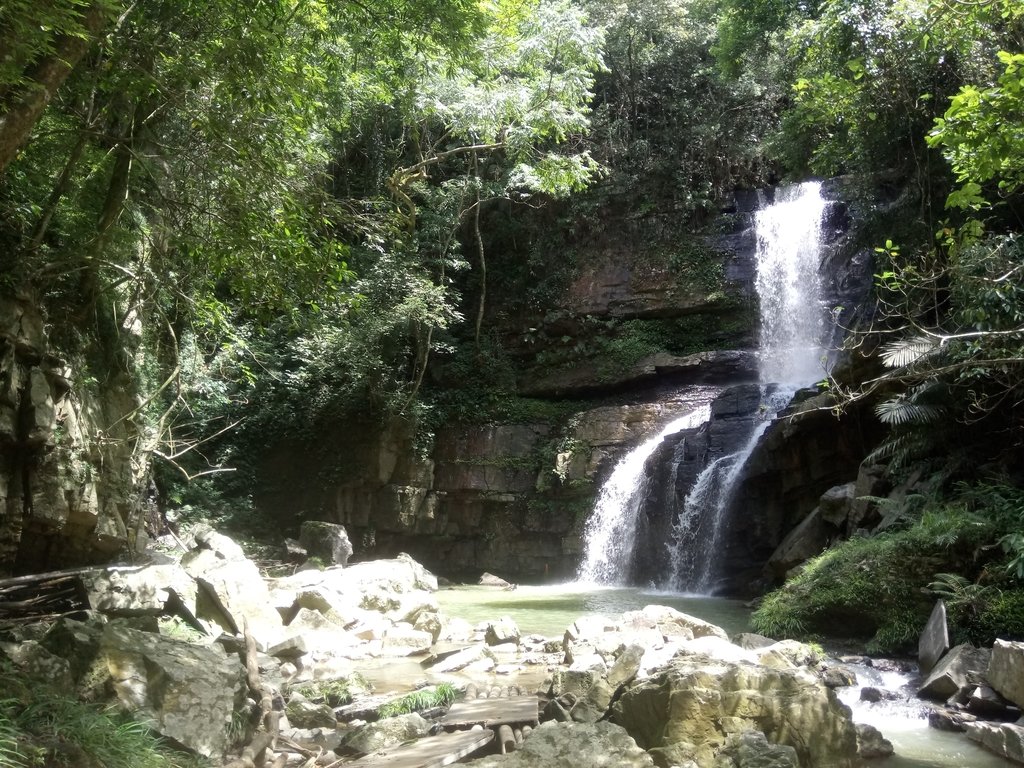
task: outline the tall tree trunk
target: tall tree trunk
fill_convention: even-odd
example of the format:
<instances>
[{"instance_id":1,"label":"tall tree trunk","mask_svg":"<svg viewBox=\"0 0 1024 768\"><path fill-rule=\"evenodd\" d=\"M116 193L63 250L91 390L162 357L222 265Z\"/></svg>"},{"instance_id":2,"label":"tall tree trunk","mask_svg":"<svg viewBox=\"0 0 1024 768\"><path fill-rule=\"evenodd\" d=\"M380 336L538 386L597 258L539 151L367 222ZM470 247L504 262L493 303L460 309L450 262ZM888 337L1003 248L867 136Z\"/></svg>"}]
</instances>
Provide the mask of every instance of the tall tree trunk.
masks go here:
<instances>
[{"instance_id":1,"label":"tall tree trunk","mask_svg":"<svg viewBox=\"0 0 1024 768\"><path fill-rule=\"evenodd\" d=\"M83 35L62 35L55 41L52 53L33 65L26 75L26 84L7 93L0 107L0 178L28 139L32 130L50 101L88 49L102 28L107 17L100 2L94 2L84 13L82 19Z\"/></svg>"},{"instance_id":2,"label":"tall tree trunk","mask_svg":"<svg viewBox=\"0 0 1024 768\"><path fill-rule=\"evenodd\" d=\"M485 313L487 286L487 266L484 245L480 225L480 209L482 204L478 191L474 221L474 230L480 264L480 292L475 324L474 339L477 353L480 354L480 344L481 328Z\"/></svg>"},{"instance_id":3,"label":"tall tree trunk","mask_svg":"<svg viewBox=\"0 0 1024 768\"><path fill-rule=\"evenodd\" d=\"M67 192L74 171L88 143L89 138L84 125L82 131L75 143L61 172L55 182L50 195L42 211L29 243L28 250L33 251L41 245L62 198Z\"/></svg>"}]
</instances>

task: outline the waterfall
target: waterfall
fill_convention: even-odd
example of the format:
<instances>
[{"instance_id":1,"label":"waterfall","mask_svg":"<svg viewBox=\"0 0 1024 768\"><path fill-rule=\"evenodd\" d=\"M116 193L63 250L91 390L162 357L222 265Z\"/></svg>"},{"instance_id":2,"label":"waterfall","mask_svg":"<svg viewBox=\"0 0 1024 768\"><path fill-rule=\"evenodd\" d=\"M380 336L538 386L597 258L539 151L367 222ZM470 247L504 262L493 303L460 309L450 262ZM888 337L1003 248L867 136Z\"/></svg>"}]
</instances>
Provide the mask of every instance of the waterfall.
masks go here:
<instances>
[{"instance_id":1,"label":"waterfall","mask_svg":"<svg viewBox=\"0 0 1024 768\"><path fill-rule=\"evenodd\" d=\"M717 458L699 475L685 501L683 509L673 524L671 533L669 585L674 588L700 594L708 593L712 586L712 566L720 532L723 514L727 507L740 472L770 422L762 421L739 452Z\"/></svg>"},{"instance_id":2,"label":"waterfall","mask_svg":"<svg viewBox=\"0 0 1024 768\"><path fill-rule=\"evenodd\" d=\"M728 507L745 464L774 416L788 403L795 391L824 377L822 339L825 327L819 266L821 255L821 223L827 202L821 196L820 183L810 182L777 191L775 202L755 214L756 253L756 286L760 303L759 377L762 384L762 410L752 433L740 451L713 459L696 479L674 521L668 545L670 570L664 585L671 589L705 594L713 591L715 558ZM768 396L768 383L780 385Z\"/></svg>"},{"instance_id":3,"label":"waterfall","mask_svg":"<svg viewBox=\"0 0 1024 768\"><path fill-rule=\"evenodd\" d=\"M658 434L650 438L629 453L616 464L611 475L602 487L593 513L588 521L585 533L586 552L579 570L579 579L586 582L606 584L625 583L636 542L638 514L644 496L645 484L644 464L666 437L684 430L698 427L710 418L710 406L704 405L666 425Z\"/></svg>"},{"instance_id":4,"label":"waterfall","mask_svg":"<svg viewBox=\"0 0 1024 768\"><path fill-rule=\"evenodd\" d=\"M822 308L822 287L820 273L822 219L827 203L822 197L820 182L809 182L777 191L775 202L757 212L755 218L757 275L755 284L760 304L760 378L763 383L771 382L796 388L808 386L824 377L822 339L825 328L825 314Z\"/></svg>"}]
</instances>

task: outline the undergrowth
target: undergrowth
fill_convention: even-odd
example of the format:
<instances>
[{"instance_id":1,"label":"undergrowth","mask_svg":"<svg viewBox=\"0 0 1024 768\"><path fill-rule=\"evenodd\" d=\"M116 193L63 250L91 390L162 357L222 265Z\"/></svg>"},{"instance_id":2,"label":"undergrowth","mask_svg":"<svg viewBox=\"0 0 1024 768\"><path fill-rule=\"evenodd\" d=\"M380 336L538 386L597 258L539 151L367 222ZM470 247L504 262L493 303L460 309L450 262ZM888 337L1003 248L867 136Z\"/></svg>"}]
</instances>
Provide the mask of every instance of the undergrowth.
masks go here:
<instances>
[{"instance_id":1,"label":"undergrowth","mask_svg":"<svg viewBox=\"0 0 1024 768\"><path fill-rule=\"evenodd\" d=\"M1020 524L1020 503L1008 504L1006 485L958 485L951 500L928 499L911 513L896 517L896 526L872 536L851 538L806 563L803 569L779 589L766 596L751 620L755 631L774 637L806 638L827 635L866 639L869 653L901 653L913 648L937 597L947 601L952 634L958 639L990 644L995 637L1012 638L1024 635L1024 589L1007 569L1007 558L999 546L1000 539ZM1018 490L1013 498L1019 503L1023 495Z\"/></svg>"},{"instance_id":2,"label":"undergrowth","mask_svg":"<svg viewBox=\"0 0 1024 768\"><path fill-rule=\"evenodd\" d=\"M133 721L115 711L83 703L49 687L42 681L26 680L10 667L3 664L0 668L0 688L6 697L0 700L0 768L200 768L202 764L192 757L170 749L143 723Z\"/></svg>"}]
</instances>

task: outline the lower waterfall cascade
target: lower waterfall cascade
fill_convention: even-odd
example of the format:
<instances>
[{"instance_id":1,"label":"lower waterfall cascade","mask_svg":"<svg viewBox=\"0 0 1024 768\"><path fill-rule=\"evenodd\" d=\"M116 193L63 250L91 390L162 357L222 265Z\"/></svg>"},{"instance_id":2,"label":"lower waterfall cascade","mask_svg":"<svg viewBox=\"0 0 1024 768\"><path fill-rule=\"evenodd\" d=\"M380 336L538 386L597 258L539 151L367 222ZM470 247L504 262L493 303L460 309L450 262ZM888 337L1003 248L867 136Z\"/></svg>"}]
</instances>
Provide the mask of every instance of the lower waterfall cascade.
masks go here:
<instances>
[{"instance_id":1,"label":"lower waterfall cascade","mask_svg":"<svg viewBox=\"0 0 1024 768\"><path fill-rule=\"evenodd\" d=\"M822 296L822 223L828 202L821 194L821 182L808 182L776 190L773 202L754 213L756 288L760 309L758 364L761 398L753 423L738 449L728 453L706 450L700 458L703 468L688 489L675 488L676 469L688 437L683 435L674 454L669 493L664 501L672 516L667 540L661 544L667 551L668 567L659 587L674 591L702 594L714 593L716 552L736 485L741 480L745 464L777 413L787 405L796 391L825 377L823 340L828 330ZM578 572L580 581L608 584L626 584L637 540L640 514L647 491L645 464L667 437L707 424L710 416L693 414L669 425L622 459L602 488L586 529L585 556Z\"/></svg>"},{"instance_id":2,"label":"lower waterfall cascade","mask_svg":"<svg viewBox=\"0 0 1024 768\"><path fill-rule=\"evenodd\" d=\"M655 436L645 441L619 461L600 491L594 512L588 522L586 533L587 546L584 559L579 570L579 579L585 582L607 584L621 583L622 575L627 572L636 545L637 533L637 516L643 495L645 462L667 436L698 427L710 418L710 407L702 406L670 422Z\"/></svg>"}]
</instances>

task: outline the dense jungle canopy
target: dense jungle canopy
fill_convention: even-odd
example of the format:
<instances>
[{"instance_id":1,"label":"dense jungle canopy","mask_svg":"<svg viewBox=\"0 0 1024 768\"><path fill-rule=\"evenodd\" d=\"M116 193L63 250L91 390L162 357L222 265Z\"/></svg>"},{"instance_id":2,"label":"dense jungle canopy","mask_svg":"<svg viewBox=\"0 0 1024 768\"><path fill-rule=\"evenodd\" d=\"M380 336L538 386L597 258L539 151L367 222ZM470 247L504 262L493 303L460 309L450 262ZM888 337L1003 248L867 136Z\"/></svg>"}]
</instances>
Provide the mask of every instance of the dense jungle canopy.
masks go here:
<instances>
[{"instance_id":1,"label":"dense jungle canopy","mask_svg":"<svg viewBox=\"0 0 1024 768\"><path fill-rule=\"evenodd\" d=\"M1015 0L286 0L48 0L3 0L0 23L0 292L41 307L53 345L77 365L75 386L130 391L131 449L160 505L248 521L257 454L278 446L309 447L332 425L380 422L397 414L415 421L423 451L440 423L512 421L560 405L517 396L516 371L528 354L570 361L581 336L564 333L547 309L578 263L579 251L622 229L641 234L655 249L706 233L736 192L809 177L847 176L866 190L889 190L889 209L873 208L877 311L850 343L881 361L827 381L839 410L866 399L891 431L874 456L896 469L938 474L960 522L1002 516L971 544L1000 554L966 575L972 585L985 566L1003 578L1024 576L1021 493L1024 331L1024 6ZM610 330L599 352L614 361L684 344L623 325ZM982 478L999 492L980 503L956 483ZM680 268L703 280L701 251L682 254Z\"/></svg>"}]
</instances>

